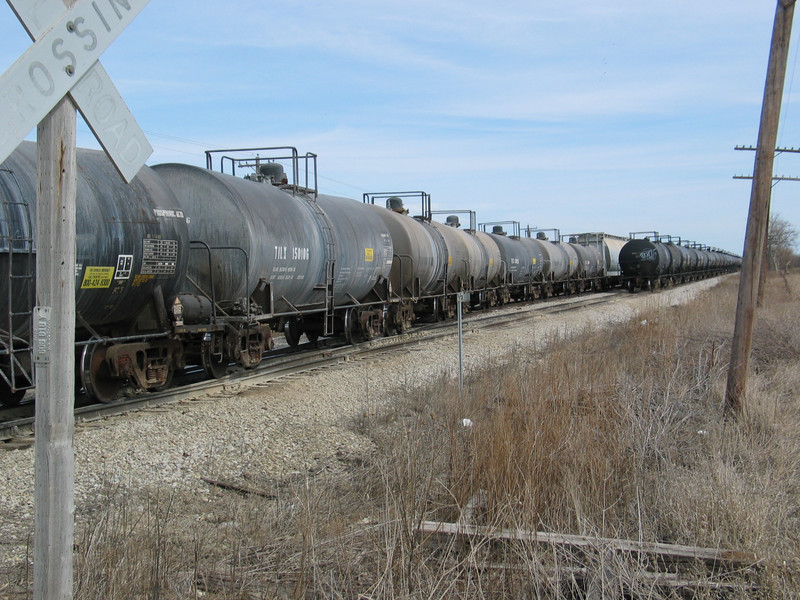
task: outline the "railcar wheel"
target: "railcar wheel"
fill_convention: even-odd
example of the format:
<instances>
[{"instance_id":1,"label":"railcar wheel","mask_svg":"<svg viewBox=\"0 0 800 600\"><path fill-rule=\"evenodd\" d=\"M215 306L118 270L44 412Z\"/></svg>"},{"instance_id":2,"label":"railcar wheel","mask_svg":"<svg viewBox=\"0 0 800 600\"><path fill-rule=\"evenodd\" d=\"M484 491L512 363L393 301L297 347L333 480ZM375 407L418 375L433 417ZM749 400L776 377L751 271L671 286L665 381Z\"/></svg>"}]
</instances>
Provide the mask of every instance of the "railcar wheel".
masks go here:
<instances>
[{"instance_id":1,"label":"railcar wheel","mask_svg":"<svg viewBox=\"0 0 800 600\"><path fill-rule=\"evenodd\" d=\"M383 309L382 322L382 333L384 337L388 337L396 333L396 326L391 322L394 318L387 307L385 305Z\"/></svg>"},{"instance_id":2,"label":"railcar wheel","mask_svg":"<svg viewBox=\"0 0 800 600\"><path fill-rule=\"evenodd\" d=\"M12 392L9 384L2 378L0 378L0 405L7 407L15 407L19 405L25 394L25 390L23 389Z\"/></svg>"},{"instance_id":3,"label":"railcar wheel","mask_svg":"<svg viewBox=\"0 0 800 600\"><path fill-rule=\"evenodd\" d=\"M350 308L345 311L344 320L344 325L343 330L345 339L348 344L354 344L355 334L354 336L355 323L357 316L354 308Z\"/></svg>"},{"instance_id":4,"label":"railcar wheel","mask_svg":"<svg viewBox=\"0 0 800 600\"><path fill-rule=\"evenodd\" d=\"M218 379L224 376L227 372L228 362L221 347L222 343L221 336L215 335L210 340L201 342L201 364L208 377L214 379Z\"/></svg>"},{"instance_id":5,"label":"railcar wheel","mask_svg":"<svg viewBox=\"0 0 800 600\"><path fill-rule=\"evenodd\" d=\"M84 347L81 359L81 383L87 396L92 399L104 403L114 402L123 386L123 380L111 375L105 360L107 354L108 346L104 344L91 344Z\"/></svg>"},{"instance_id":6,"label":"railcar wheel","mask_svg":"<svg viewBox=\"0 0 800 600\"><path fill-rule=\"evenodd\" d=\"M443 312L442 305L440 297L434 297L432 302L433 318L435 322L440 322L443 318Z\"/></svg>"},{"instance_id":7,"label":"railcar wheel","mask_svg":"<svg viewBox=\"0 0 800 600\"><path fill-rule=\"evenodd\" d=\"M302 332L296 319L289 319L284 325L284 334L287 344L292 347L298 346Z\"/></svg>"}]
</instances>

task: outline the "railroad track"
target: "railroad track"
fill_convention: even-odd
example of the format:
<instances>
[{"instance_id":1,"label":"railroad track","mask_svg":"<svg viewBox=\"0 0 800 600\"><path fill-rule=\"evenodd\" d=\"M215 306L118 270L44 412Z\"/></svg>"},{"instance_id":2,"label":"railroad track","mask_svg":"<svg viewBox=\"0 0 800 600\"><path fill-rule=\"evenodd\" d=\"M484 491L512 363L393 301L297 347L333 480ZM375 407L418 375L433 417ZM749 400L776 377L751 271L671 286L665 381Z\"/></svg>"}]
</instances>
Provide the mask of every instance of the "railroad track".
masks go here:
<instances>
[{"instance_id":1,"label":"railroad track","mask_svg":"<svg viewBox=\"0 0 800 600\"><path fill-rule=\"evenodd\" d=\"M335 340L321 342L321 347L306 344L266 358L257 369L237 371L219 379L196 381L162 391L126 397L112 403L102 404L87 404L78 400L75 410L75 422L79 424L133 411L147 409L215 394L230 392L290 375L328 368L353 360L388 352L434 340L457 335L457 320L426 324L403 334L362 342L357 345L343 345ZM520 321L582 309L606 303L628 294L620 290L580 296L560 297L543 302L505 306L499 310L472 312L464 316L463 325L469 331L518 326ZM32 400L16 407L0 411L0 449L14 449L31 445L34 431L34 409ZM184 376L185 380L197 379L196 369L189 368Z\"/></svg>"}]
</instances>

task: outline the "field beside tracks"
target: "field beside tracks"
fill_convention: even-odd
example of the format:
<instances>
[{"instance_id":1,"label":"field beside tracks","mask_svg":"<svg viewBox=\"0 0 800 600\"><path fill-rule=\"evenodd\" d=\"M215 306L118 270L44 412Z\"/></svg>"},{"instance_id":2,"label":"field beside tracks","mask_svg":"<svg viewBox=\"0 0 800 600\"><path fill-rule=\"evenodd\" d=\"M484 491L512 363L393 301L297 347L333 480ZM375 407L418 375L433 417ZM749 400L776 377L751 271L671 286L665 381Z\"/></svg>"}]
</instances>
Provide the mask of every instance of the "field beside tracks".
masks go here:
<instances>
[{"instance_id":1,"label":"field beside tracks","mask_svg":"<svg viewBox=\"0 0 800 600\"><path fill-rule=\"evenodd\" d=\"M745 411L741 419L725 418L724 397L738 279L730 276L685 304L651 302L665 292L632 296L640 308L614 325L584 325L569 334L526 325L537 344L511 343L507 354L470 369L461 395L455 371L420 382L401 374L388 392L368 382L350 387L359 407L338 419L343 437L303 468L260 470L256 458L234 469L210 449L203 459L203 471L189 474L204 493L174 483L140 482L116 468L101 474L92 492L78 501L75 555L75 598L416 598L719 597L782 598L800 593L800 275L768 278L764 306L758 311ZM0 597L27 598L32 576L29 555L0 570ZM731 549L732 562L677 560L672 552L685 547L705 552ZM307 393L326 403L326 390L305 382ZM209 446L223 448L234 434L220 431ZM274 440L265 432L257 443L268 453Z\"/></svg>"}]
</instances>

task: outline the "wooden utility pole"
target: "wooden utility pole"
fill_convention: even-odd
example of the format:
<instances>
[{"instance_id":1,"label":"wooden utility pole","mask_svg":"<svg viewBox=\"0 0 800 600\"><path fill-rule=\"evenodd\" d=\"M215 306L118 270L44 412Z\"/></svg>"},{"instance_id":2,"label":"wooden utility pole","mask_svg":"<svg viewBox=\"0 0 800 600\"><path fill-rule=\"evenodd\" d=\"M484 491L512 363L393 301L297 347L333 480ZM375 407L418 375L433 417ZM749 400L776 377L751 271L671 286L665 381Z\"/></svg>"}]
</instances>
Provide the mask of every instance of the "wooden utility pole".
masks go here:
<instances>
[{"instance_id":1,"label":"wooden utility pole","mask_svg":"<svg viewBox=\"0 0 800 600\"><path fill-rule=\"evenodd\" d=\"M753 329L754 315L758 297L758 283L760 278L767 233L774 157L795 0L778 0L774 23L763 101L744 250L740 280L736 318L726 392L726 409L735 415L741 414L745 397L746 383Z\"/></svg>"}]
</instances>

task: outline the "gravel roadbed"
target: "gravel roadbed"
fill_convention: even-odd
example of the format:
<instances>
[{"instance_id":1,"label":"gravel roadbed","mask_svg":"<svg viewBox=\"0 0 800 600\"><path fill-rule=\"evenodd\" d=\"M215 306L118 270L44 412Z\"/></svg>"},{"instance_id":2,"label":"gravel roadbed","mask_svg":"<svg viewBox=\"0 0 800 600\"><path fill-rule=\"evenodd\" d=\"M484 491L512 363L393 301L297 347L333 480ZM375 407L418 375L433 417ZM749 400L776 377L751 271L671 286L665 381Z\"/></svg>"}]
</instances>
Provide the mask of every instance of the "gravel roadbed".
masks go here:
<instances>
[{"instance_id":1,"label":"gravel roadbed","mask_svg":"<svg viewBox=\"0 0 800 600\"><path fill-rule=\"evenodd\" d=\"M99 491L108 483L135 488L168 488L200 495L211 493L211 488L199 478L205 476L236 480L258 477L285 477L290 473L311 471L340 454L367 451L370 443L350 428L353 418L363 411L373 412L398 394L441 377L457 377L458 358L456 337L423 343L411 349L393 352L230 392L77 426L74 438L76 521L80 522L82 512L90 508ZM521 321L520 327L471 331L465 326L463 358L466 371L484 367L514 348L538 350L555 337L567 337L634 318L641 310L685 303L718 283L718 277L651 294L622 295L610 303L554 316L542 315ZM34 453L33 447L0 453L0 569L24 559L33 528ZM511 307L504 310L526 312L526 307Z\"/></svg>"}]
</instances>

